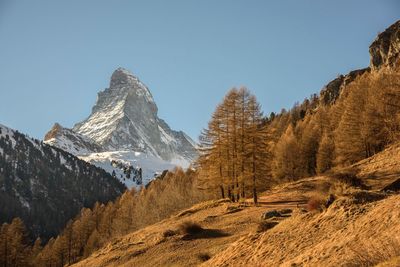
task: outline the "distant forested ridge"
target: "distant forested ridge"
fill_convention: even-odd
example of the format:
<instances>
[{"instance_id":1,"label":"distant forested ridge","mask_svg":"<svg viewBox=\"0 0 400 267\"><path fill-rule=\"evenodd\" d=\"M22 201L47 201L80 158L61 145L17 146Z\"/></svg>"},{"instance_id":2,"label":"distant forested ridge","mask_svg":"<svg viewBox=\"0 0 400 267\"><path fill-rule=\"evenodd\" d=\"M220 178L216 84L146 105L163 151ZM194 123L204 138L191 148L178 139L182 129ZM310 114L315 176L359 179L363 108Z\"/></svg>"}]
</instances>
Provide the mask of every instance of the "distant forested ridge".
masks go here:
<instances>
[{"instance_id":1,"label":"distant forested ridge","mask_svg":"<svg viewBox=\"0 0 400 267\"><path fill-rule=\"evenodd\" d=\"M62 150L44 144L40 141L32 139L18 132L0 125L0 223L10 223L14 217L20 217L29 230L29 236L33 238L40 237L45 240L57 235L70 219L76 216L83 207L92 207L96 201L104 203L114 199L125 191L125 186L103 170L92 165Z\"/></svg>"}]
</instances>

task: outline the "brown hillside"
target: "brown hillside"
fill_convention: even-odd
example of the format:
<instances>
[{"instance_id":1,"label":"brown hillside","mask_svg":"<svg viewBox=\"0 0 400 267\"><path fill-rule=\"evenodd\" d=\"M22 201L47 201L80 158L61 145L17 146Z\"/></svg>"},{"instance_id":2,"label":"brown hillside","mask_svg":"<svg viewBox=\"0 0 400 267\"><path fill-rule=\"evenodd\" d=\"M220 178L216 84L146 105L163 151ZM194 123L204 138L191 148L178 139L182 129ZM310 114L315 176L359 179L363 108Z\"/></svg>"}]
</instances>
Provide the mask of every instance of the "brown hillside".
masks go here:
<instances>
[{"instance_id":1,"label":"brown hillside","mask_svg":"<svg viewBox=\"0 0 400 267\"><path fill-rule=\"evenodd\" d=\"M258 207L249 206L241 207L226 200L212 201L199 204L172 217L113 241L108 245L74 266L194 266L202 264L209 266L341 266L373 265L384 262L397 255L395 248L400 245L400 201L400 195L389 195L375 191L363 191L359 189L347 189L327 210L306 212L304 208L310 198L320 198L325 199L329 192L337 193L334 188L338 183L335 179L327 176L320 176L304 179L279 186L264 194L260 199L262 204ZM378 190L395 180L400 170L400 145L396 145L374 156L355 165L366 184ZM291 209L293 214L267 220L260 231L261 215L267 210ZM180 229L185 222L195 222L203 228L191 232Z\"/></svg>"},{"instance_id":2,"label":"brown hillside","mask_svg":"<svg viewBox=\"0 0 400 267\"><path fill-rule=\"evenodd\" d=\"M399 252L400 238L398 234L400 230L400 196L396 195L377 202L358 204L358 198L343 198L336 201L327 211L320 213L314 213L298 214L282 222L272 229L262 234L255 234L244 237L237 241L224 251L216 255L204 264L207 266L345 266L370 266L392 257Z\"/></svg>"},{"instance_id":3,"label":"brown hillside","mask_svg":"<svg viewBox=\"0 0 400 267\"><path fill-rule=\"evenodd\" d=\"M359 170L358 175L364 180L366 184L372 187L371 189L379 190L384 188L387 185L391 183L400 178L400 144L396 144L383 151L352 166L354 168Z\"/></svg>"}]
</instances>

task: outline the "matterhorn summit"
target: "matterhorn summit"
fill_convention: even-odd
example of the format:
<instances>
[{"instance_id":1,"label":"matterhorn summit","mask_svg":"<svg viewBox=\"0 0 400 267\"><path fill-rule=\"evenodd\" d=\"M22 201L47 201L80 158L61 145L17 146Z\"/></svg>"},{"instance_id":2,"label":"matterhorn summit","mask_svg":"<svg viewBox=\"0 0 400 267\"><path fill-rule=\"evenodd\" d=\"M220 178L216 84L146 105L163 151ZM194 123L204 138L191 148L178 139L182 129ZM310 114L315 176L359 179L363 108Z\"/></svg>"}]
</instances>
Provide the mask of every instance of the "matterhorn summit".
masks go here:
<instances>
[{"instance_id":1,"label":"matterhorn summit","mask_svg":"<svg viewBox=\"0 0 400 267\"><path fill-rule=\"evenodd\" d=\"M119 68L112 73L109 87L98 93L97 100L88 118L78 123L71 129L67 129L56 123L46 136L44 141L49 144L60 148L102 167L118 176L119 172L115 170L115 166L125 166L120 170L125 173L120 178L126 179L126 168L133 168L142 169L144 160L147 167L143 170L144 182L165 169L171 168L176 165L186 167L197 157L196 143L182 131L173 131L166 122L157 116L158 109L148 88L136 77L126 69ZM109 169L105 161L109 161L109 166L116 165Z\"/></svg>"}]
</instances>

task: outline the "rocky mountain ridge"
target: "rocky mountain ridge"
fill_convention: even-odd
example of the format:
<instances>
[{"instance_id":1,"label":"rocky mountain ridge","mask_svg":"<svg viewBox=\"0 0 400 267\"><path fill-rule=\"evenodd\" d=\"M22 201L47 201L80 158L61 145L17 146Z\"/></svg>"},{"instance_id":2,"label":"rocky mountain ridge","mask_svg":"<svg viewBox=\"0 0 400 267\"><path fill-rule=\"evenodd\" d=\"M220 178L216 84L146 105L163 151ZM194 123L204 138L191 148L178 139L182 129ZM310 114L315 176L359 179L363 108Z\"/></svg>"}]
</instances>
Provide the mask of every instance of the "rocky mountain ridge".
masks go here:
<instances>
[{"instance_id":1,"label":"rocky mountain ridge","mask_svg":"<svg viewBox=\"0 0 400 267\"><path fill-rule=\"evenodd\" d=\"M87 154L95 152L100 152L102 148L97 144L88 138L78 133L77 133L70 129L62 127L59 123L55 123L51 130L46 134L44 139L46 143L64 150L72 154L76 155L80 155Z\"/></svg>"},{"instance_id":2,"label":"rocky mountain ridge","mask_svg":"<svg viewBox=\"0 0 400 267\"><path fill-rule=\"evenodd\" d=\"M134 152L145 154L147 158L151 158L155 166L150 170L146 169L143 173L147 174L145 181L162 171L166 165L171 167L175 165L186 167L197 157L196 143L182 131L173 131L166 122L158 117L158 109L148 88L136 77L125 69L119 68L112 74L109 87L98 93L98 98L89 117L76 125L71 129L64 128L57 123L46 135L44 141L48 144L58 147L84 159L91 159L94 164L103 167L115 160L123 160L141 169L141 162L136 158L110 158L106 164L102 154L101 159L93 157L96 153L121 151L124 156L130 155ZM106 168L111 173L114 169ZM158 164L161 160L166 162Z\"/></svg>"}]
</instances>

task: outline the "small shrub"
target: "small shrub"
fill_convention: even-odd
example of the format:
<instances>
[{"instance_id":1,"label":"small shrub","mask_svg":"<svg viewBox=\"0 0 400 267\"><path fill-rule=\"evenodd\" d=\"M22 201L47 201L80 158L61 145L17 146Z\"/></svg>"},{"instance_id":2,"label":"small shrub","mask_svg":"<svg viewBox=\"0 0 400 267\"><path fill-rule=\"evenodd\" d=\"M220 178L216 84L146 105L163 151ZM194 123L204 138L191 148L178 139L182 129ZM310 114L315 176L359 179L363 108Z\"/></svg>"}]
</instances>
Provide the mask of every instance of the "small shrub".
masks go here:
<instances>
[{"instance_id":1,"label":"small shrub","mask_svg":"<svg viewBox=\"0 0 400 267\"><path fill-rule=\"evenodd\" d=\"M169 229L163 232L163 237L170 237L176 235L176 232L172 230Z\"/></svg>"},{"instance_id":2,"label":"small shrub","mask_svg":"<svg viewBox=\"0 0 400 267\"><path fill-rule=\"evenodd\" d=\"M357 187L363 189L368 189L367 187L362 180L357 175L357 169L352 169L348 170L345 170L331 175L332 178L338 181L346 184L353 187Z\"/></svg>"},{"instance_id":3,"label":"small shrub","mask_svg":"<svg viewBox=\"0 0 400 267\"><path fill-rule=\"evenodd\" d=\"M356 189L353 187L343 182L339 181L335 181L331 186L329 190L329 193L337 196L342 196L349 195L355 192Z\"/></svg>"},{"instance_id":4,"label":"small shrub","mask_svg":"<svg viewBox=\"0 0 400 267\"><path fill-rule=\"evenodd\" d=\"M207 253L199 253L197 256L200 261L204 262L210 259L212 257Z\"/></svg>"},{"instance_id":5,"label":"small shrub","mask_svg":"<svg viewBox=\"0 0 400 267\"><path fill-rule=\"evenodd\" d=\"M317 196L312 196L308 201L306 207L307 211L313 211L318 210L316 211L321 211L324 204L324 200L321 197Z\"/></svg>"},{"instance_id":6,"label":"small shrub","mask_svg":"<svg viewBox=\"0 0 400 267\"><path fill-rule=\"evenodd\" d=\"M203 232L204 230L200 225L194 222L189 221L185 221L187 222L183 222L180 226L179 224L179 230L182 234L193 235L199 234Z\"/></svg>"}]
</instances>

